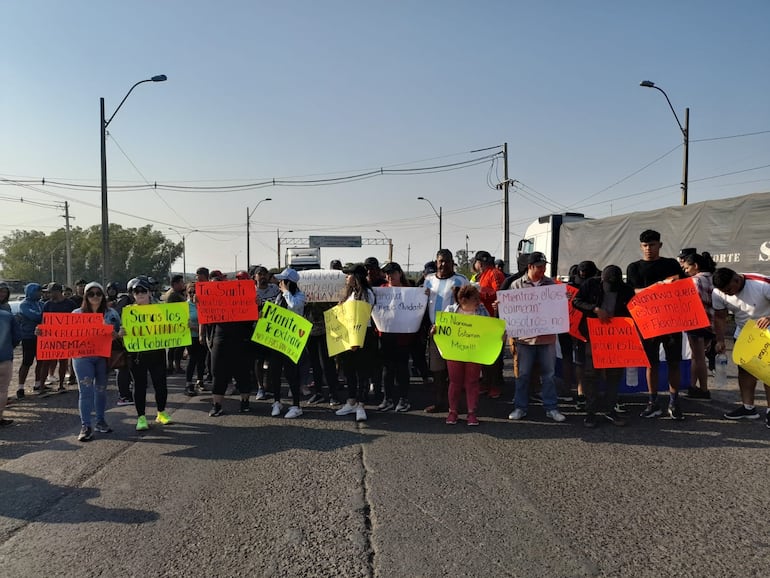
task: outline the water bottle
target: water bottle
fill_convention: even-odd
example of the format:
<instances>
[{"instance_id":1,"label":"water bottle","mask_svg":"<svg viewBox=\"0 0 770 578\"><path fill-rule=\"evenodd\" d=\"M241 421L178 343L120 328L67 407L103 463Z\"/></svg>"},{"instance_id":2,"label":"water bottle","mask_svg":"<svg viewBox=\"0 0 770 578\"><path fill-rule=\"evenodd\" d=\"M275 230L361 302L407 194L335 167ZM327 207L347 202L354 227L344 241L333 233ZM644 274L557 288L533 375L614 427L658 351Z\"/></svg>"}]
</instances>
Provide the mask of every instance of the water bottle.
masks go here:
<instances>
[{"instance_id":1,"label":"water bottle","mask_svg":"<svg viewBox=\"0 0 770 578\"><path fill-rule=\"evenodd\" d=\"M715 360L716 362L716 376L715 383L716 387L722 388L726 387L727 383L727 367L728 359L726 355L723 353L717 355Z\"/></svg>"},{"instance_id":2,"label":"water bottle","mask_svg":"<svg viewBox=\"0 0 770 578\"><path fill-rule=\"evenodd\" d=\"M627 367L626 370L626 385L629 387L638 387L638 369L635 367Z\"/></svg>"}]
</instances>

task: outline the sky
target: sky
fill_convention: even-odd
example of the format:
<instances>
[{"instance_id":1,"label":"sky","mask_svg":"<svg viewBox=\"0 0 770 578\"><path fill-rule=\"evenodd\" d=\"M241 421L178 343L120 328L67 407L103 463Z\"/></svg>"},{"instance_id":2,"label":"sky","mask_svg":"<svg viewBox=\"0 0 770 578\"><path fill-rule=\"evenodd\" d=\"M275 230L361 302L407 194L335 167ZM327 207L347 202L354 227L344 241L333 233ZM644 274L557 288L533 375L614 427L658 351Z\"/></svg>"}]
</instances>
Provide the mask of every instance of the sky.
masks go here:
<instances>
[{"instance_id":1,"label":"sky","mask_svg":"<svg viewBox=\"0 0 770 578\"><path fill-rule=\"evenodd\" d=\"M502 144L508 144L511 256L530 221L551 212L578 211L595 218L680 204L683 137L663 94L638 84L647 79L666 91L682 125L686 106L690 108L689 203L770 190L770 76L768 72L770 4L764 0L710 1L522 0L415 0L156 1L29 0L4 3L0 66L0 238L16 230L53 231L64 226L60 204L67 200L75 227L101 224L99 98L104 98L108 118L134 83L164 73L168 81L138 85L108 126L107 155L110 221L129 228L150 224L178 243L184 235L187 272L201 266L229 270L246 268L246 212L254 211L250 221L251 263L277 267L277 241L285 248L314 235L352 235L381 242L354 249L322 248L322 260L361 261L370 255L386 261L391 238L394 260L419 270L438 250L440 208L444 247L503 255L503 193L494 186L503 181ZM345 178L382 169L382 174L363 179ZM337 183L311 185L306 181L338 178ZM290 186L255 186L281 179Z\"/></svg>"}]
</instances>

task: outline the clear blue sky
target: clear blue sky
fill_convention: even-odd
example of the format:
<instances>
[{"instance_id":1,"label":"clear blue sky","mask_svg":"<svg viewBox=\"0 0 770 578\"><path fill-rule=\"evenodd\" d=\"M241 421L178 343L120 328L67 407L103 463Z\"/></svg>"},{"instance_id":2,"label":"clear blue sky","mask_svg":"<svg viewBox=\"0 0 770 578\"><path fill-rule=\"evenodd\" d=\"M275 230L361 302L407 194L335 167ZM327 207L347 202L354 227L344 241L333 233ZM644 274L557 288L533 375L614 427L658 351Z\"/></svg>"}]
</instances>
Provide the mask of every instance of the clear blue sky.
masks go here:
<instances>
[{"instance_id":1,"label":"clear blue sky","mask_svg":"<svg viewBox=\"0 0 770 578\"><path fill-rule=\"evenodd\" d=\"M43 178L99 186L99 97L104 97L109 116L135 81L166 73L168 82L138 86L110 124L107 154L110 186L151 183L200 186L226 186L268 179L343 176L378 167L417 167L464 161L488 154L468 152L508 142L510 177L520 182L511 194L511 250L532 219L553 211L578 210L595 217L679 204L683 138L662 93L638 85L647 78L666 90L681 121L690 106L690 202L770 190L770 133L717 140L703 140L770 130L770 76L768 72L770 4L764 0L692 1L417 1L135 1L33 0L7 3L3 11L0 106L0 177L10 180ZM420 175L386 176L333 186L271 187L243 192L110 191L111 221L133 228L152 220L173 239L170 225L187 234L187 269L245 267L245 209L268 197L252 218L252 262L275 266L277 230L293 230L292 236L349 234L393 239L395 261L420 265L434 256L438 243L438 220L422 196L444 211L444 245L454 251L466 247L502 255L502 194L487 183L502 180L502 163L485 163L461 170ZM51 231L64 225L60 210L25 206L18 197L50 203L69 199L76 226L100 224L99 188L77 191L37 184L28 188L0 183L0 236L19 228ZM353 250L323 249L323 259L361 260L370 255L385 259L387 246L371 246ZM620 183L613 185L671 150L668 155Z\"/></svg>"}]
</instances>

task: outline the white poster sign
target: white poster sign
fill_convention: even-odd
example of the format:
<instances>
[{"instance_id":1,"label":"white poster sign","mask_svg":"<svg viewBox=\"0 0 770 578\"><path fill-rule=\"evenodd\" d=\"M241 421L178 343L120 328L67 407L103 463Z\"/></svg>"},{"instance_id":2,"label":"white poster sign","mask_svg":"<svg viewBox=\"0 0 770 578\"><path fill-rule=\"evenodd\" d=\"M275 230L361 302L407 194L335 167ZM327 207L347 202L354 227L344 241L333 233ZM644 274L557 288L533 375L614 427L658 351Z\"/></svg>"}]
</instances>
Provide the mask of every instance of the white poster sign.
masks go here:
<instances>
[{"instance_id":1,"label":"white poster sign","mask_svg":"<svg viewBox=\"0 0 770 578\"><path fill-rule=\"evenodd\" d=\"M298 284L300 289L305 293L307 302L326 302L337 303L342 299L344 292L346 280L346 276L342 271L336 270L304 270L298 272L300 279Z\"/></svg>"},{"instance_id":2,"label":"white poster sign","mask_svg":"<svg viewBox=\"0 0 770 578\"><path fill-rule=\"evenodd\" d=\"M376 302L372 311L372 317L378 330L384 333L414 333L418 331L428 303L428 297L424 288L412 287L373 287L376 298Z\"/></svg>"},{"instance_id":3,"label":"white poster sign","mask_svg":"<svg viewBox=\"0 0 770 578\"><path fill-rule=\"evenodd\" d=\"M567 293L564 285L559 284L519 289L513 289L497 292L498 310L499 317L505 320L508 337L526 338L540 335L565 333L569 331L569 319Z\"/></svg>"}]
</instances>

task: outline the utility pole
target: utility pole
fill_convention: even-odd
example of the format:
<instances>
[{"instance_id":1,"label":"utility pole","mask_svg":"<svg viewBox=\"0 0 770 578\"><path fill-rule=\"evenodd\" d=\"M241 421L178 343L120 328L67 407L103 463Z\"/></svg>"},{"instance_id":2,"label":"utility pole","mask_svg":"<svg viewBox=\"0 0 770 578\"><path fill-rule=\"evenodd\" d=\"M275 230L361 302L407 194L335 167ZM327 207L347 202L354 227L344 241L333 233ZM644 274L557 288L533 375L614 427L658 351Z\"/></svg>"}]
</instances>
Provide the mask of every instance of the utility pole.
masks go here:
<instances>
[{"instance_id":1,"label":"utility pole","mask_svg":"<svg viewBox=\"0 0 770 578\"><path fill-rule=\"evenodd\" d=\"M410 269L410 265L411 265L410 261L411 257L411 244L408 244L407 266L407 274L409 273Z\"/></svg>"},{"instance_id":2,"label":"utility pole","mask_svg":"<svg viewBox=\"0 0 770 578\"><path fill-rule=\"evenodd\" d=\"M510 269L510 242L509 219L509 186L508 163L507 141L503 145L503 157L504 179L503 183L504 197L504 201L503 252L503 261L505 262L505 266Z\"/></svg>"},{"instance_id":3,"label":"utility pole","mask_svg":"<svg viewBox=\"0 0 770 578\"><path fill-rule=\"evenodd\" d=\"M65 220L65 234L66 256L66 285L72 288L72 284L71 251L70 221L71 218L69 214L69 205L67 200L64 203L65 212L64 216Z\"/></svg>"}]
</instances>

